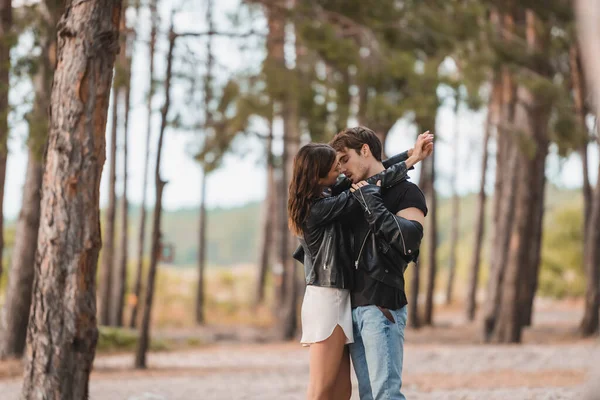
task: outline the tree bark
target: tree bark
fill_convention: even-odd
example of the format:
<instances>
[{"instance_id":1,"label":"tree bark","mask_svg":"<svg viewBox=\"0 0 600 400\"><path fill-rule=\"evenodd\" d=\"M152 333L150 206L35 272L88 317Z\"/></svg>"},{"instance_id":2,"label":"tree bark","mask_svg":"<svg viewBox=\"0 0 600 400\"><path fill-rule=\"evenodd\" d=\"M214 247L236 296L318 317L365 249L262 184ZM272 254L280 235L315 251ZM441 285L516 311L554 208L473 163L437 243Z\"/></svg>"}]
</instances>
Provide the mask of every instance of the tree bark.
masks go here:
<instances>
[{"instance_id":1,"label":"tree bark","mask_svg":"<svg viewBox=\"0 0 600 400\"><path fill-rule=\"evenodd\" d=\"M146 293L139 341L136 353L135 364L135 368L146 368L146 355L150 341L150 324L151 314L158 261L161 253L161 229L162 199L163 189L167 182L162 180L160 176L160 167L164 134L166 129L168 113L170 106L170 95L172 72L173 54L176 38L174 31L173 22L172 20L169 32L169 46L167 58L167 66L165 82L165 100L161 112L161 123L157 151L155 171L156 201L153 218L152 242L150 263L146 288Z\"/></svg>"},{"instance_id":2,"label":"tree bark","mask_svg":"<svg viewBox=\"0 0 600 400\"><path fill-rule=\"evenodd\" d=\"M3 208L7 158L8 154L8 128L9 93L10 81L9 83L10 62L10 58L12 22L12 0L0 0L0 280L2 279L3 269L3 262L4 236L3 232L4 228Z\"/></svg>"},{"instance_id":3,"label":"tree bark","mask_svg":"<svg viewBox=\"0 0 600 400\"><path fill-rule=\"evenodd\" d=\"M588 156L587 154L588 140L586 120L586 107L585 103L586 93L585 85L583 81L583 74L579 52L577 45L573 45L570 50L570 61L571 81L573 89L573 96L575 107L575 112L584 136L578 151L582 160L582 169L583 181L582 188L584 199L584 237L587 230L587 226L590 216L590 211L592 199L592 190L589 179Z\"/></svg>"},{"instance_id":4,"label":"tree bark","mask_svg":"<svg viewBox=\"0 0 600 400\"><path fill-rule=\"evenodd\" d=\"M511 228L510 246L506 269L506 275L502 288L502 298L498 312L498 320L493 334L496 341L503 343L520 342L523 328L531 318L532 303L537 285L537 278L543 214L544 172L545 161L548 150L548 140L547 129L549 114L536 94L523 85L517 89L517 104L515 118L516 129L524 135L520 143L527 143L519 148L516 194L514 221ZM533 51L539 45L534 28L536 18L531 10L527 10L526 15L528 47Z\"/></svg>"},{"instance_id":5,"label":"tree bark","mask_svg":"<svg viewBox=\"0 0 600 400\"><path fill-rule=\"evenodd\" d=\"M416 329L421 327L421 323L419 314L418 309L419 311L418 303L419 291L420 279L421 261L417 261L414 265L412 276L410 284L410 290L409 313L410 317L408 321L411 327Z\"/></svg>"},{"instance_id":6,"label":"tree bark","mask_svg":"<svg viewBox=\"0 0 600 400\"><path fill-rule=\"evenodd\" d=\"M263 221L262 232L263 238L262 242L257 283L257 290L255 298L255 305L263 304L265 297L265 291L266 279L270 264L273 235L274 220L275 198L274 160L273 153L273 123L271 119L269 122L269 134L266 145L267 171L267 190L264 209L263 207Z\"/></svg>"},{"instance_id":7,"label":"tree bark","mask_svg":"<svg viewBox=\"0 0 600 400\"><path fill-rule=\"evenodd\" d=\"M149 47L149 92L147 98L147 125L143 183L142 196L142 202L140 208L140 218L138 234L137 261L133 298L133 304L129 324L130 328L134 328L137 324L139 301L141 294L141 285L144 260L144 251L146 224L146 208L149 165L152 116L152 100L154 96L154 58L158 25L158 17L157 6L158 0L152 0L150 4L151 20L152 18Z\"/></svg>"},{"instance_id":8,"label":"tree bark","mask_svg":"<svg viewBox=\"0 0 600 400\"><path fill-rule=\"evenodd\" d=\"M4 308L2 314L0 342L0 358L21 357L24 351L27 334L27 327L31 303L32 289L34 277L35 247L30 242L37 243L40 214L40 188L42 180L43 169L40 161L30 151L27 169L23 198L24 199L17 224L16 237L11 264L11 272L9 277Z\"/></svg>"},{"instance_id":9,"label":"tree bark","mask_svg":"<svg viewBox=\"0 0 600 400\"><path fill-rule=\"evenodd\" d=\"M52 398L66 400L77 400L88 398L88 385L98 334L96 322L95 275L101 240L99 210L99 187L105 155L105 132L112 71L118 47L119 23L121 0L94 0L85 2L66 2L65 12L58 25L58 62L53 85L50 114L51 118L46 168L43 180L40 227L38 241L38 254L35 265L34 294L27 340L27 356L21 400Z\"/></svg>"},{"instance_id":10,"label":"tree bark","mask_svg":"<svg viewBox=\"0 0 600 400\"><path fill-rule=\"evenodd\" d=\"M429 222L426 233L428 240L427 265L428 263L428 278L426 292L426 297L423 321L425 325L433 325L433 315L435 283L437 268L436 249L437 251L437 196L435 190L435 151L429 158L430 169L427 196L428 194L428 205L429 215L428 213Z\"/></svg>"},{"instance_id":11,"label":"tree bark","mask_svg":"<svg viewBox=\"0 0 600 400\"><path fill-rule=\"evenodd\" d=\"M21 357L24 352L31 304L35 257L37 245L40 216L41 189L43 173L43 159L48 133L48 116L47 111L50 105L52 82L56 60L56 27L63 8L60 0L40 2L40 24L37 30L41 53L35 74L32 78L35 96L32 112L27 118L29 126L28 151L28 161L24 185L22 205L16 227L16 235L11 260L11 269L0 327L0 358L13 357Z\"/></svg>"},{"instance_id":12,"label":"tree bark","mask_svg":"<svg viewBox=\"0 0 600 400\"><path fill-rule=\"evenodd\" d=\"M486 177L488 161L488 147L492 128L497 127L501 92L499 83L494 79L492 92L488 108L488 112L485 129L482 153L482 173L480 180L475 227L475 233L472 259L471 259L466 307L467 320L474 321L477 303L476 299L479 276L481 255L483 244L483 239L485 232L485 209L487 197L485 190Z\"/></svg>"},{"instance_id":13,"label":"tree bark","mask_svg":"<svg viewBox=\"0 0 600 400\"><path fill-rule=\"evenodd\" d=\"M196 324L205 324L204 304L205 296L204 290L205 284L205 271L206 249L206 228L207 224L206 217L206 181L207 177L206 173L203 173L201 185L201 193L199 219L199 234L198 275L198 283L196 305Z\"/></svg>"},{"instance_id":14,"label":"tree bark","mask_svg":"<svg viewBox=\"0 0 600 400\"><path fill-rule=\"evenodd\" d=\"M112 107L112 122L110 148L109 181L109 189L108 204L105 216L104 242L102 252L102 261L100 275L100 286L99 321L101 325L111 325L112 293L111 289L113 282L114 240L115 234L116 188L116 160L118 117L118 108L119 98L116 88L113 87L112 96L113 100Z\"/></svg>"},{"instance_id":15,"label":"tree bark","mask_svg":"<svg viewBox=\"0 0 600 400\"><path fill-rule=\"evenodd\" d=\"M456 97L455 114L455 134L453 140L453 156L452 187L453 192L452 199L452 210L451 229L450 246L449 269L446 291L446 304L451 304L452 302L453 286L455 277L456 263L456 259L459 231L459 225L460 199L457 190L457 186L459 150L460 128L458 120L459 116L460 97L457 93Z\"/></svg>"},{"instance_id":16,"label":"tree bark","mask_svg":"<svg viewBox=\"0 0 600 400\"><path fill-rule=\"evenodd\" d=\"M196 324L202 324L205 322L204 309L204 301L205 297L204 288L204 282L206 258L206 230L207 224L206 203L206 181L209 171L205 164L203 168L201 201L200 199L198 242L199 247L198 258L198 282L196 308ZM207 56L206 71L204 82L204 98L205 114L204 129L206 137L205 141L208 141L208 131L214 129L212 105L211 104L214 98L212 85L214 60L213 51L213 35L211 34L207 37L206 52ZM207 0L206 18L209 32L215 32L213 14L213 0Z\"/></svg>"},{"instance_id":17,"label":"tree bark","mask_svg":"<svg viewBox=\"0 0 600 400\"><path fill-rule=\"evenodd\" d=\"M120 35L120 51L116 63L115 83L114 88L119 99L124 106L123 114L122 149L123 160L122 167L122 180L123 188L121 200L121 220L120 249L119 258L113 278L111 313L111 325L120 327L123 326L123 314L126 286L127 275L128 245L128 210L127 187L127 171L128 165L127 161L128 153L127 143L128 131L128 122L130 107L130 100L131 58L128 54L128 49L127 45L128 37L128 30L126 20L126 8L128 3L126 0L121 18Z\"/></svg>"},{"instance_id":18,"label":"tree bark","mask_svg":"<svg viewBox=\"0 0 600 400\"><path fill-rule=\"evenodd\" d=\"M514 211L514 188L516 183L517 151L512 139L510 131L514 120L515 108L515 86L510 72L506 66L501 71L501 96L502 102L500 123L497 130L497 139L496 170L494 200L494 234L492 244L489 274L484 311L484 317L483 334L486 341L490 340L495 327L502 294L501 290L506 264L510 235L509 227L513 219ZM504 23L504 40L509 40L514 29L514 21L511 15L505 15L503 19Z\"/></svg>"},{"instance_id":19,"label":"tree bark","mask_svg":"<svg viewBox=\"0 0 600 400\"><path fill-rule=\"evenodd\" d=\"M585 266L587 279L586 296L584 317L580 325L580 332L586 336L597 333L599 329L600 285L600 180L596 185L590 212L591 216L585 240L586 245ZM581 47L581 54L586 78L591 89L591 96L594 100L594 108L596 117L600 116L600 47L597 39L600 34L600 26L596 23L600 17L600 4L594 1L584 0L578 0L575 4L579 42ZM600 170L600 162L597 170Z\"/></svg>"}]
</instances>

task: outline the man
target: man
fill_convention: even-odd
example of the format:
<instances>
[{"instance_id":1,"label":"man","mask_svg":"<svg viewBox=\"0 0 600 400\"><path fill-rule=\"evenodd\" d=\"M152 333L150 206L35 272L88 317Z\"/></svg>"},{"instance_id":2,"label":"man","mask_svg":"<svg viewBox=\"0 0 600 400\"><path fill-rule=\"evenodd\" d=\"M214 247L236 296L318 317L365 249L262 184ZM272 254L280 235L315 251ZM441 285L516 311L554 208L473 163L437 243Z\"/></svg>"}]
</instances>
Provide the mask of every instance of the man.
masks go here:
<instances>
[{"instance_id":1,"label":"man","mask_svg":"<svg viewBox=\"0 0 600 400\"><path fill-rule=\"evenodd\" d=\"M364 211L349 215L344 223L345 227L352 231L355 266L354 288L351 294L353 325L355 342L350 345L350 354L358 380L360 400L397 399L406 399L401 392L404 332L407 318L407 300L404 288L404 272L410 262L416 260L423 235L423 225L427 210L424 195L414 183L404 180L382 193L379 186L367 184L364 180L385 170L381 161L382 145L373 130L363 127L356 127L339 132L330 143L338 153L342 173L352 180L354 195L364 207ZM422 159L432 153L433 143L425 146L424 152L416 157Z\"/></svg>"}]
</instances>

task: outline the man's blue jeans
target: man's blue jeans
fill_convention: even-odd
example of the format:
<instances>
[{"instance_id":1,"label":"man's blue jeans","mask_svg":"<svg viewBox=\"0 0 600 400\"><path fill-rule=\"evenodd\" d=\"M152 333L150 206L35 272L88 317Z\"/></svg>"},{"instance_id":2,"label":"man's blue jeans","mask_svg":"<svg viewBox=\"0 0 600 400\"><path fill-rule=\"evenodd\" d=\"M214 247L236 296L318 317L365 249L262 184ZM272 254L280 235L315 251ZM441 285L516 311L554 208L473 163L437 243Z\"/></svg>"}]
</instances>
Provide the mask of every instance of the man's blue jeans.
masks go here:
<instances>
[{"instance_id":1,"label":"man's blue jeans","mask_svg":"<svg viewBox=\"0 0 600 400\"><path fill-rule=\"evenodd\" d=\"M377 306L362 306L352 310L354 334L354 343L349 346L352 361L358 380L360 400L406 400L405 396L401 393L404 335L407 319L407 306L397 310L389 310L395 322L390 321Z\"/></svg>"}]
</instances>

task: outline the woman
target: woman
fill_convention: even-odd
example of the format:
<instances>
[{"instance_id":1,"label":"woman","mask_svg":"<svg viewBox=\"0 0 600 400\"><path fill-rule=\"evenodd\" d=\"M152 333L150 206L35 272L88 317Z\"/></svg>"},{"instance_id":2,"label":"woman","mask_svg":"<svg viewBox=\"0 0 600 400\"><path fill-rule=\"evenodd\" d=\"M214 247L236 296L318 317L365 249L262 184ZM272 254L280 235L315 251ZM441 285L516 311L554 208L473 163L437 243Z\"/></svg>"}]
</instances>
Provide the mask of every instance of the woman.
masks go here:
<instances>
[{"instance_id":1,"label":"woman","mask_svg":"<svg viewBox=\"0 0 600 400\"><path fill-rule=\"evenodd\" d=\"M360 204L348 190L336 196L327 195L327 189L335 184L339 175L339 163L334 149L328 145L311 143L302 147L294 159L293 174L289 189L288 212L290 229L299 239L305 254L304 259L306 291L302 308L302 322L303 332L301 343L310 347L310 372L308 394L308 399L350 399L351 391L349 354L346 344L353 342L353 335L350 298L353 272L352 249L347 245L351 242L350 233L342 229L340 219ZM372 178L373 182L381 180L383 189L392 186L399 181L406 178L407 169L421 160L423 147L432 142L434 136L427 133L420 135L412 155L405 161L395 164L382 173Z\"/></svg>"}]
</instances>

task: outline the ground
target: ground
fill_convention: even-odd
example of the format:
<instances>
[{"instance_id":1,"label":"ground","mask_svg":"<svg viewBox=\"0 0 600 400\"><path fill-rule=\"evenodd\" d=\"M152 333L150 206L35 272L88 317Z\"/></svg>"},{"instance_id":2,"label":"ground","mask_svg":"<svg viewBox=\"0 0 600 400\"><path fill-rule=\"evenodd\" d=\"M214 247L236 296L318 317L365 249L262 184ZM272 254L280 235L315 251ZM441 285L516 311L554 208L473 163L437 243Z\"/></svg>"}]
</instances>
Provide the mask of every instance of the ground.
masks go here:
<instances>
[{"instance_id":1,"label":"ground","mask_svg":"<svg viewBox=\"0 0 600 400\"><path fill-rule=\"evenodd\" d=\"M597 339L581 340L574 334L580 307L563 303L540 305L534 327L526 330L523 345L484 345L478 339L479 323L467 324L459 320L460 310L440 312L436 327L407 331L404 370L404 392L409 400L555 399L582 399L591 379L590 370L600 358ZM296 342L278 343L248 343L252 333L246 333L247 340L241 343L237 341L215 342L199 348L149 354L149 370L132 371L133 354L97 355L91 381L90 399L130 400L251 399L304 399L308 374L308 352ZM15 361L0 363L0 391L2 400L14 400L19 399L21 363ZM359 399L355 380L353 399ZM210 327L197 333L207 335Z\"/></svg>"}]
</instances>

